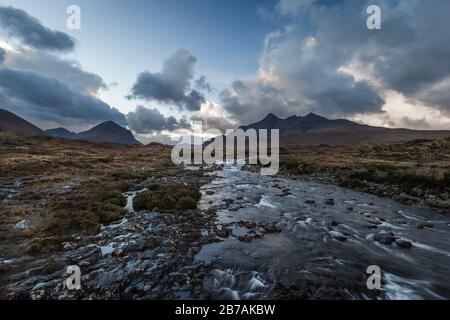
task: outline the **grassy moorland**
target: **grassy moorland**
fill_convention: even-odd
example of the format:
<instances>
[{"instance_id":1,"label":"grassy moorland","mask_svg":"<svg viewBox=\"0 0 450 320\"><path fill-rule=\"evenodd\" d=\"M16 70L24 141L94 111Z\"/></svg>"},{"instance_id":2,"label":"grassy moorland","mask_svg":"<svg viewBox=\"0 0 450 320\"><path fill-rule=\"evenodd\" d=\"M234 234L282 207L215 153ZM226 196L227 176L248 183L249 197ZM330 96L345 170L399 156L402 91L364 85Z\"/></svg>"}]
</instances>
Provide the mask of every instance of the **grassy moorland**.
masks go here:
<instances>
[{"instance_id":1,"label":"grassy moorland","mask_svg":"<svg viewBox=\"0 0 450 320\"><path fill-rule=\"evenodd\" d=\"M13 253L10 251L47 252L60 249L62 242L76 233L93 234L98 232L101 225L120 220L125 213L124 207L126 199L123 194L146 180L178 175L180 169L173 166L170 157L170 148L153 144L151 147L107 144L98 144L47 137L29 137L0 131L0 195L2 203L0 207L0 254ZM170 188L159 188L159 194L152 194L152 203L147 203L141 198L140 204L142 208L152 206L160 206L159 202L168 201L165 192L171 192ZM195 203L186 195L179 199L180 205L195 207ZM198 198L193 187L185 187L188 195L194 193L196 201ZM22 220L27 220L27 228L21 228L20 224ZM183 186L177 186L178 193L183 193Z\"/></svg>"},{"instance_id":2,"label":"grassy moorland","mask_svg":"<svg viewBox=\"0 0 450 320\"><path fill-rule=\"evenodd\" d=\"M209 261L198 262L195 257L206 244L222 241L226 238L250 245L268 234L274 236L283 232L283 225L273 221L252 220L252 215L240 216L240 209L266 211L258 206L259 199L252 196L252 189L230 189L238 193L235 198L228 198L227 187L219 184L205 190L202 205L196 208L201 195L198 189L215 178L204 170L187 170L173 165L170 156L171 149L160 145L138 146L99 144L41 136L33 137L0 132L0 258L0 299L126 299L135 298L156 299L179 298L178 292L188 292L194 297L211 297L202 284L217 266ZM307 179L377 194L405 202L429 204L448 213L449 189L450 139L429 141L414 141L406 143L351 146L284 146L281 151L281 175L296 179ZM360 232L372 232L386 220L375 219L379 212L357 212L344 207L341 215L311 220L320 224L330 220L326 234L332 233L337 243L347 245L352 234L338 229L345 219L355 216ZM78 265L83 268L84 291L70 292L64 289L65 269L69 265ZM306 220L305 210L315 216L318 209L308 196L327 197L314 190L306 196L298 192L299 202L293 204L294 211L300 202L305 206L293 219L293 224ZM328 284L321 279L307 284L304 297L316 297L317 286L325 286L332 291L319 292L320 297L334 297L336 284L333 277ZM289 189L282 186L278 176L265 186L268 194L273 191L281 199L289 194ZM380 235L372 241L384 241L386 246L397 240L400 251L413 245L392 232L384 239ZM428 228L439 231L440 225L418 224L414 221L410 224L413 235ZM228 210L231 222L218 222L216 210ZM288 285L286 295L281 288L281 297L296 297L295 287ZM323 198L324 207L339 207L339 202ZM126 211L126 197L133 198L133 210ZM255 183L265 180L252 175Z\"/></svg>"},{"instance_id":3,"label":"grassy moorland","mask_svg":"<svg viewBox=\"0 0 450 320\"><path fill-rule=\"evenodd\" d=\"M107 144L98 144L47 137L33 137L1 132L0 137L0 221L0 253L21 250L28 252L48 252L60 249L64 240L76 233L96 234L102 225L120 220L125 213L125 193L145 181L178 176L182 171L173 165L170 159L170 148L155 144L150 147ZM436 140L418 140L404 143L349 146L284 146L281 150L281 174L317 180L349 188L372 193L410 203L421 202L448 211L450 188L450 139ZM162 184L155 182L149 190L138 195L134 200L135 210L151 210L156 208L163 211L194 209L200 197L197 187L181 185L175 181ZM26 228L20 228L20 222L26 220Z\"/></svg>"},{"instance_id":4,"label":"grassy moorland","mask_svg":"<svg viewBox=\"0 0 450 320\"><path fill-rule=\"evenodd\" d=\"M281 172L286 175L316 179L348 188L372 193L410 203L425 202L423 203L448 211L450 207L449 201L450 189L450 138L437 140L417 140L403 143L383 144L368 144L353 146L330 146L326 145L314 146L284 146L281 151L280 160Z\"/></svg>"}]
</instances>

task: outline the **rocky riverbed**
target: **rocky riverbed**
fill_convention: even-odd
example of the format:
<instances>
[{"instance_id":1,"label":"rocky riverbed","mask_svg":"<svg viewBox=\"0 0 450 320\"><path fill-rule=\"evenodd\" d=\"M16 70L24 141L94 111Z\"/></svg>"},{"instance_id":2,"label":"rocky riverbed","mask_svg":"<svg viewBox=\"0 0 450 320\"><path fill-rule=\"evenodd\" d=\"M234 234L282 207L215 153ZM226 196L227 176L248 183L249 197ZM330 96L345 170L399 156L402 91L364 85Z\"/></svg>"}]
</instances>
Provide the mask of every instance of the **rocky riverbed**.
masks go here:
<instances>
[{"instance_id":1,"label":"rocky riverbed","mask_svg":"<svg viewBox=\"0 0 450 320\"><path fill-rule=\"evenodd\" d=\"M202 196L197 209L180 212L134 211L132 204L132 198L149 186L148 182L136 186L127 193L127 213L123 220L105 226L94 236L75 235L63 244L64 250L54 253L0 257L0 267L3 275L1 285L3 293L8 299L289 299L450 299L450 287L448 279L450 272L450 218L427 208L418 208L375 196L315 182L273 177L263 177L235 166L225 166L214 171L206 170L201 178L177 178L177 183L195 183L201 187ZM366 268L371 265L378 265L382 271L382 289L373 291L366 287ZM72 264L81 268L81 290L68 290L65 284L66 270ZM172 178L161 178L157 183L170 183Z\"/></svg>"},{"instance_id":2,"label":"rocky riverbed","mask_svg":"<svg viewBox=\"0 0 450 320\"><path fill-rule=\"evenodd\" d=\"M296 298L319 299L327 298L360 299L372 298L381 299L438 299L450 297L450 288L447 278L450 273L450 218L431 209L401 204L395 201L330 185L309 181L293 180L284 178L262 177L256 173L240 170L232 166L224 169L212 183L204 187L209 196L203 198L202 205L216 208L218 219L221 223L233 224L233 235L222 242L204 246L196 258L201 261L216 259L216 268L240 273L244 271L256 273L265 286L258 291L256 297ZM378 265L382 271L382 289L373 291L367 289L367 266ZM278 232L261 235L257 234L252 241L242 241L242 233L252 234L266 224L272 224ZM243 298L248 293L239 289L243 285L236 280L234 294Z\"/></svg>"}]
</instances>

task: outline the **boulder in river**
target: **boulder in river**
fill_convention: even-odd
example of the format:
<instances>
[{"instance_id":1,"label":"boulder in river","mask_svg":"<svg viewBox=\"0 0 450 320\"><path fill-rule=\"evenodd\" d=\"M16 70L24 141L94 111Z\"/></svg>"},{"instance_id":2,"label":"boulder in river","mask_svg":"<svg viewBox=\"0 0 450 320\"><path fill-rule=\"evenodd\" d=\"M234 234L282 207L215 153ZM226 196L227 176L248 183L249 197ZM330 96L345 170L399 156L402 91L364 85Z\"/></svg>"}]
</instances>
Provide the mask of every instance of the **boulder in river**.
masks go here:
<instances>
[{"instance_id":1,"label":"boulder in river","mask_svg":"<svg viewBox=\"0 0 450 320\"><path fill-rule=\"evenodd\" d=\"M375 241L380 242L386 245L389 245L395 242L397 238L395 236L392 232L384 234L382 233L380 233L375 235L374 238Z\"/></svg>"},{"instance_id":2,"label":"boulder in river","mask_svg":"<svg viewBox=\"0 0 450 320\"><path fill-rule=\"evenodd\" d=\"M420 224L416 227L419 229L435 228L434 227L434 225L430 223L423 223L425 224Z\"/></svg>"},{"instance_id":3,"label":"boulder in river","mask_svg":"<svg viewBox=\"0 0 450 320\"><path fill-rule=\"evenodd\" d=\"M397 241L396 239L396 243L399 247L403 248L408 249L412 248L413 245L412 244L410 241L402 239L398 239Z\"/></svg>"}]
</instances>

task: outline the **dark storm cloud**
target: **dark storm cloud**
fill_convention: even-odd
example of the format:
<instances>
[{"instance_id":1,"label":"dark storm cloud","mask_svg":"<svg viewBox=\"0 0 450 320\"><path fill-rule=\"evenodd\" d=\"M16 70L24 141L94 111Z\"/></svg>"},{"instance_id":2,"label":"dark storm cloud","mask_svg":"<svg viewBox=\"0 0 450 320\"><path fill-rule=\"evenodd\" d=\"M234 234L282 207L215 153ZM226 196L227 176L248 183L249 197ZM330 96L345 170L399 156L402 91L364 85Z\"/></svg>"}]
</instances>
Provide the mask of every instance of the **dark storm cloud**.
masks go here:
<instances>
[{"instance_id":1,"label":"dark storm cloud","mask_svg":"<svg viewBox=\"0 0 450 320\"><path fill-rule=\"evenodd\" d=\"M224 108L233 120L240 124L248 124L262 119L269 113L275 113L281 117L287 117L296 114L301 109L305 108L300 102L288 100L282 91L260 81L253 81L249 82L239 81L234 81L231 89L223 90L219 96Z\"/></svg>"},{"instance_id":2,"label":"dark storm cloud","mask_svg":"<svg viewBox=\"0 0 450 320\"><path fill-rule=\"evenodd\" d=\"M450 21L448 17L450 10L450 1L401 1L397 6L390 8L383 25L384 31L383 35L374 39L374 46L377 50L371 54L367 53L365 57L368 64L372 63L376 75L391 88L408 95L413 95L424 90L428 90L431 86L449 78L450 72Z\"/></svg>"},{"instance_id":3,"label":"dark storm cloud","mask_svg":"<svg viewBox=\"0 0 450 320\"><path fill-rule=\"evenodd\" d=\"M50 30L50 29L42 25L40 21L26 13L25 11L11 7L0 6L0 24L9 36L16 38L22 41L23 43L36 49L40 49L56 51L70 51L74 49L75 45L75 41L68 35L62 32Z\"/></svg>"},{"instance_id":4,"label":"dark storm cloud","mask_svg":"<svg viewBox=\"0 0 450 320\"><path fill-rule=\"evenodd\" d=\"M358 28L365 20L364 10L371 1L360 3L347 1L337 10L319 10L313 7L314 14L318 29L317 43L326 43L328 51L332 52L339 66L351 62L357 62L362 69L371 70L373 77L378 80L383 88L397 91L403 94L413 102L422 102L427 103L432 90L435 103L439 100L444 101L446 93L450 88L449 84L450 72L450 21L447 16L450 11L450 2L437 0L424 1L416 0L395 2L387 1L378 1L382 9L382 29L376 32L371 31L366 28ZM447 103L436 103L434 106L442 110L450 111ZM436 86L442 90L435 90Z\"/></svg>"},{"instance_id":5,"label":"dark storm cloud","mask_svg":"<svg viewBox=\"0 0 450 320\"><path fill-rule=\"evenodd\" d=\"M2 48L0 46L0 64L2 64L5 59L6 53L6 51Z\"/></svg>"},{"instance_id":6,"label":"dark storm cloud","mask_svg":"<svg viewBox=\"0 0 450 320\"><path fill-rule=\"evenodd\" d=\"M90 94L96 94L102 89L106 89L107 87L102 78L96 74L84 71L77 61L62 59L52 54L46 52L34 50L22 50L18 49L8 55L8 60L6 67L13 69L29 70L39 74L45 75L49 77L56 78L75 90L84 92Z\"/></svg>"},{"instance_id":7,"label":"dark storm cloud","mask_svg":"<svg viewBox=\"0 0 450 320\"><path fill-rule=\"evenodd\" d=\"M236 90L235 85L220 95L223 106L236 120L249 121L264 117L269 108L261 103L271 103L273 111L280 115L288 113L299 114L311 111L328 116L349 116L361 113L381 113L384 102L382 97L385 90L393 90L402 93L410 103L427 105L450 114L449 94L450 90L450 21L448 17L450 2L437 0L423 1L419 0L401 1L380 0L375 3L371 1L339 1L331 5L324 5L324 1L296 0L280 0L277 6L278 12L283 15L284 27L266 36L260 60L260 67L257 80L245 81L246 90ZM366 28L367 15L366 10L369 4L379 4L382 10L382 30L372 31ZM353 70L362 70L371 76L356 79L352 74Z\"/></svg>"},{"instance_id":8,"label":"dark storm cloud","mask_svg":"<svg viewBox=\"0 0 450 320\"><path fill-rule=\"evenodd\" d=\"M365 112L378 112L384 103L384 101L373 87L371 87L368 83L360 81L356 81L350 76L344 76L342 75L334 81L329 81L308 92L307 96L313 101L311 105L311 110L320 110L321 113L325 115L335 114L338 109L340 114L351 114Z\"/></svg>"},{"instance_id":9,"label":"dark storm cloud","mask_svg":"<svg viewBox=\"0 0 450 320\"><path fill-rule=\"evenodd\" d=\"M15 70L3 67L0 71L0 92L3 96L1 103L11 111L20 110L20 113L37 119L54 121L63 124L70 124L74 122L83 123L96 123L109 120L115 121L120 124L126 124L125 117L116 109L111 107L107 104L93 97L78 91L74 90L59 80L29 71Z\"/></svg>"},{"instance_id":10,"label":"dark storm cloud","mask_svg":"<svg viewBox=\"0 0 450 320\"><path fill-rule=\"evenodd\" d=\"M280 31L273 32L266 35L260 61L260 67L257 80L238 81L233 84L232 88L224 91L220 95L223 106L233 118L241 123L254 122L264 117L271 111L279 116L302 115L311 111L331 117L346 116L358 113L380 112L384 101L375 88L368 81L358 80L339 69L351 61L353 48L341 43L349 40L335 39L336 31L349 21L349 30L357 24L359 29L366 28L362 13L363 6L352 5L338 14L335 7L314 6L314 1L288 1L280 1L277 6L279 11L289 16L289 24ZM330 22L322 22L327 19L321 17L328 13L334 20ZM314 26L305 26L305 16L310 17L306 20ZM353 38L352 33L348 33L346 37ZM337 15L345 13L341 16L335 17L333 13ZM361 20L356 22L355 17Z\"/></svg>"},{"instance_id":11,"label":"dark storm cloud","mask_svg":"<svg viewBox=\"0 0 450 320\"><path fill-rule=\"evenodd\" d=\"M195 111L200 110L201 103L205 102L205 98L203 94L196 90L191 90L191 82L194 76L194 67L198 59L188 51L183 49L179 49L170 57L164 61L161 72L157 73L153 73L146 71L139 74L135 83L132 88L131 93L128 97L130 99L140 99L148 101L156 101L175 105L182 109L190 111Z\"/></svg>"},{"instance_id":12,"label":"dark storm cloud","mask_svg":"<svg viewBox=\"0 0 450 320\"><path fill-rule=\"evenodd\" d=\"M189 128L190 126L187 122L185 118L183 118L179 121L173 116L166 117L162 114L155 108L146 108L142 106L137 106L135 111L128 113L127 118L129 128L139 134L150 134L155 132L164 130L173 131L179 129Z\"/></svg>"}]
</instances>

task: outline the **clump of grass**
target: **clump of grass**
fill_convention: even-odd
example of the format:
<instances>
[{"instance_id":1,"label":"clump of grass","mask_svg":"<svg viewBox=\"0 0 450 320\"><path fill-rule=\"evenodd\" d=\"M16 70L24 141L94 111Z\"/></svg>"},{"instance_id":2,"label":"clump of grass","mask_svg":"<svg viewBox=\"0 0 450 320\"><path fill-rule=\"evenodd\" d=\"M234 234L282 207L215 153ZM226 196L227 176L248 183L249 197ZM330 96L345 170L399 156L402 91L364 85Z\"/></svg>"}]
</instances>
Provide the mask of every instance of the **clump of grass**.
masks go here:
<instances>
[{"instance_id":1,"label":"clump of grass","mask_svg":"<svg viewBox=\"0 0 450 320\"><path fill-rule=\"evenodd\" d=\"M104 163L106 164L114 162L114 159L111 157L102 157L95 159L100 163Z\"/></svg>"},{"instance_id":2,"label":"clump of grass","mask_svg":"<svg viewBox=\"0 0 450 320\"><path fill-rule=\"evenodd\" d=\"M355 172L340 180L340 186L351 188L361 188L365 186L367 182L390 185L396 185L402 187L403 190L408 193L412 193L415 188L420 188L425 190L429 190L435 193L442 193L450 191L450 172L438 172L434 171L426 172L422 172L418 170L397 168L388 166L380 166L376 168L368 168L367 170Z\"/></svg>"},{"instance_id":3,"label":"clump of grass","mask_svg":"<svg viewBox=\"0 0 450 320\"><path fill-rule=\"evenodd\" d=\"M360 144L362 145L358 145L354 146L352 151L353 155L360 156L364 156L373 153L373 146L366 144Z\"/></svg>"},{"instance_id":4,"label":"clump of grass","mask_svg":"<svg viewBox=\"0 0 450 320\"><path fill-rule=\"evenodd\" d=\"M195 187L177 184L171 184L169 185L155 185L148 191L138 194L133 201L133 205L136 210L152 210L155 208L165 211L172 210L181 210L194 209L197 207L197 203L201 196L200 192Z\"/></svg>"},{"instance_id":5,"label":"clump of grass","mask_svg":"<svg viewBox=\"0 0 450 320\"><path fill-rule=\"evenodd\" d=\"M62 249L62 243L61 239L54 237L45 237L41 238L35 238L25 244L25 250L29 253L41 253L48 252L57 251Z\"/></svg>"},{"instance_id":6,"label":"clump of grass","mask_svg":"<svg viewBox=\"0 0 450 320\"><path fill-rule=\"evenodd\" d=\"M399 171L384 177L385 181L390 184L397 184L405 187L408 189L412 189L416 187L431 190L437 193L442 193L450 191L450 173L442 173L436 172L424 173L412 171Z\"/></svg>"},{"instance_id":7,"label":"clump of grass","mask_svg":"<svg viewBox=\"0 0 450 320\"><path fill-rule=\"evenodd\" d=\"M367 185L365 182L360 180L349 177L346 177L339 180L339 185L342 187L352 189L362 189L366 187Z\"/></svg>"},{"instance_id":8,"label":"clump of grass","mask_svg":"<svg viewBox=\"0 0 450 320\"><path fill-rule=\"evenodd\" d=\"M110 223L121 219L125 212L126 199L123 194L128 188L127 184L116 182L103 183L100 181L93 181L81 186L73 192L63 197L61 195L55 196L51 199L49 209L53 218L47 229L52 233L61 233L69 231L74 231L87 233L91 234L97 232L102 224Z\"/></svg>"},{"instance_id":9,"label":"clump of grass","mask_svg":"<svg viewBox=\"0 0 450 320\"><path fill-rule=\"evenodd\" d=\"M285 159L287 160L282 160L280 163L281 168L291 174L296 175L308 175L314 173L315 170L314 170L313 166L310 165L296 160L290 159Z\"/></svg>"}]
</instances>

